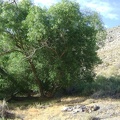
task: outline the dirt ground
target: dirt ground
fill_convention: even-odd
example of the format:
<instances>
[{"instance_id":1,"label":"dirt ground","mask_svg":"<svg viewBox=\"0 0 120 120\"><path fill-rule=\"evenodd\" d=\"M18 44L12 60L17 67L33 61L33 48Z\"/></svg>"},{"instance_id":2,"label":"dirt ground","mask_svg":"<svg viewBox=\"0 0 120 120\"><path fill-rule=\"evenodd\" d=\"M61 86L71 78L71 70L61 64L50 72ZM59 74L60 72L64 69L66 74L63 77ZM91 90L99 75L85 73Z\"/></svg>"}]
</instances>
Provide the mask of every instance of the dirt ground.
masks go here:
<instances>
[{"instance_id":1,"label":"dirt ground","mask_svg":"<svg viewBox=\"0 0 120 120\"><path fill-rule=\"evenodd\" d=\"M39 102L34 102L30 104L24 103L12 103L10 106L10 110L17 115L24 117L24 120L120 120L120 99L112 99L108 98L102 99L94 99L82 97L65 97L60 99L48 101L44 103L40 104ZM96 111L92 111L91 113L84 112L80 112L76 113L62 111L62 109L66 106L73 106L75 105L96 105L100 107L100 109ZM17 120L18 118L14 119Z\"/></svg>"}]
</instances>

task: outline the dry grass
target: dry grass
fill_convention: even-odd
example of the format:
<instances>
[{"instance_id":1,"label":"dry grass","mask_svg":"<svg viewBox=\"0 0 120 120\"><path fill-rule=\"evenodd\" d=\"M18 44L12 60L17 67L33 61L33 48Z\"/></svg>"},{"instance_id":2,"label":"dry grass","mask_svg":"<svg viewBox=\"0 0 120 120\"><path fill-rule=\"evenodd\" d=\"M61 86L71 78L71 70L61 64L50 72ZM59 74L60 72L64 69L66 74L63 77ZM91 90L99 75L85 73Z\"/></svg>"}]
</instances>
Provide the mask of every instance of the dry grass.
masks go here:
<instances>
[{"instance_id":1,"label":"dry grass","mask_svg":"<svg viewBox=\"0 0 120 120\"><path fill-rule=\"evenodd\" d=\"M94 120L96 119L92 119L96 117L105 119L106 120L111 120L111 117L114 118L116 117L117 119L116 120L120 119L120 102L119 100L105 99L104 100L100 99L96 100L91 98L79 97L63 97L65 98L61 98L61 102L57 103L55 99L52 101L45 103L41 105L40 104L39 102L35 102L35 101L31 104L26 106L26 102L20 103L11 103L10 106L11 108L15 108L11 111L17 114L22 115L24 116L24 120ZM75 104L92 105L96 105L100 106L100 110L96 111L97 112L87 113L80 113L74 114L70 112L63 112L61 111L64 106L73 105L77 105Z\"/></svg>"}]
</instances>

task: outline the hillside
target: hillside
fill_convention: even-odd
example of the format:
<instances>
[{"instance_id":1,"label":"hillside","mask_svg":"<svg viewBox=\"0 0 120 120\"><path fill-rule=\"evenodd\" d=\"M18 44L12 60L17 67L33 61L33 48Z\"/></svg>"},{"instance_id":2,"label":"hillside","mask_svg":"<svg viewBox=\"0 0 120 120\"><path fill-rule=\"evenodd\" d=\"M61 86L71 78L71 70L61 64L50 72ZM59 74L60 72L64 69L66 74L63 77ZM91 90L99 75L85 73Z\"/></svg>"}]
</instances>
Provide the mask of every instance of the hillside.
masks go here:
<instances>
[{"instance_id":1,"label":"hillside","mask_svg":"<svg viewBox=\"0 0 120 120\"><path fill-rule=\"evenodd\" d=\"M98 76L99 75L100 75L108 77L115 75L120 75L120 26L116 27L108 29L107 30L107 34L104 47L102 47L102 48L98 50L98 55L102 61L102 64L98 65L95 70Z\"/></svg>"}]
</instances>

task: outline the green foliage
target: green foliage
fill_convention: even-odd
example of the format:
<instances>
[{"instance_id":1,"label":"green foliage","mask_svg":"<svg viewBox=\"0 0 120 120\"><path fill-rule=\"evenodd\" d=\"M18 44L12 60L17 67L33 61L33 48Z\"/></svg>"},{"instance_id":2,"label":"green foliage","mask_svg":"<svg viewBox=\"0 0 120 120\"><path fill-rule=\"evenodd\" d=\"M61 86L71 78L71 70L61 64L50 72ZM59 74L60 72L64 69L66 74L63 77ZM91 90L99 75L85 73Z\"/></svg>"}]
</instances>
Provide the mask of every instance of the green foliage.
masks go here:
<instances>
[{"instance_id":1,"label":"green foliage","mask_svg":"<svg viewBox=\"0 0 120 120\"><path fill-rule=\"evenodd\" d=\"M32 89L33 83L34 85L32 78L33 80L33 76L31 75L31 71L28 66L28 65L24 60L23 62L23 58L22 55L13 53L12 52L9 56L7 55L5 59L5 57L1 58L1 59L0 63L2 67L0 69L0 76L1 74L0 81L0 93L1 93L5 92L3 93L7 95L11 95L16 92L17 92L21 93L29 91L29 89Z\"/></svg>"},{"instance_id":2,"label":"green foliage","mask_svg":"<svg viewBox=\"0 0 120 120\"><path fill-rule=\"evenodd\" d=\"M98 39L97 35L102 31L104 31L102 22L99 16L96 12L82 13L78 3L67 0L63 0L63 1L52 6L48 9L45 9L38 6L33 5L29 0L22 0L17 6L6 2L2 3L0 18L0 48L1 52L0 55L1 67L5 68L10 75L14 76L14 78L17 82L15 86L20 85L23 90L22 86L26 85L31 88L30 86L34 85L33 78L39 87L41 94L45 91L49 91L53 93L58 88L65 88L69 87L74 84L80 84L81 81L90 82L93 80L94 75L93 71L94 65L98 64L99 60L96 51ZM99 36L99 40L103 39ZM5 61L7 57L7 63ZM10 53L7 55L5 54Z\"/></svg>"},{"instance_id":3,"label":"green foliage","mask_svg":"<svg viewBox=\"0 0 120 120\"><path fill-rule=\"evenodd\" d=\"M99 85L98 90L102 89L100 90L105 91L102 93L107 93L105 92L112 94L119 93L120 91L120 85L119 87L120 81L120 76L112 76L108 78L102 77L103 76L98 76L96 80L96 83Z\"/></svg>"},{"instance_id":4,"label":"green foliage","mask_svg":"<svg viewBox=\"0 0 120 120\"><path fill-rule=\"evenodd\" d=\"M120 90L120 85L119 87L120 81L120 76L112 76L108 78L107 78L103 76L97 76L95 80L90 83L82 82L81 80L81 85L80 83L77 87L77 90L81 92L82 95L89 95L93 94L93 97L100 97L98 98L107 97L112 97L114 98L115 96L118 97L115 95L119 94Z\"/></svg>"}]
</instances>

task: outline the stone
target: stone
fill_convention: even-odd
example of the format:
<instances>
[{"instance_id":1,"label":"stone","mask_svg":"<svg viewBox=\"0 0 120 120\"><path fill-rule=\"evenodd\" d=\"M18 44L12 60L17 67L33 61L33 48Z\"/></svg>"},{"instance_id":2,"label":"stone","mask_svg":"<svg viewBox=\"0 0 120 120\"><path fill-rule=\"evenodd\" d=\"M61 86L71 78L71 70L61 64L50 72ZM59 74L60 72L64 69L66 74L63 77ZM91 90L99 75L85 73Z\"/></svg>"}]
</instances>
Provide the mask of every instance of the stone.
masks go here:
<instances>
[{"instance_id":1,"label":"stone","mask_svg":"<svg viewBox=\"0 0 120 120\"><path fill-rule=\"evenodd\" d=\"M61 110L64 111L68 111L69 107L65 107Z\"/></svg>"},{"instance_id":2,"label":"stone","mask_svg":"<svg viewBox=\"0 0 120 120\"><path fill-rule=\"evenodd\" d=\"M83 105L81 106L82 105L78 105L74 106L70 106L66 107L67 106L63 107L62 111L65 112L73 112L73 114L80 112L85 112L90 113L94 111L98 111L96 110L100 109L100 107L96 105L91 106L87 106Z\"/></svg>"},{"instance_id":3,"label":"stone","mask_svg":"<svg viewBox=\"0 0 120 120\"><path fill-rule=\"evenodd\" d=\"M82 109L80 108L78 109L74 109L73 111L74 115L75 113L82 112Z\"/></svg>"}]
</instances>

